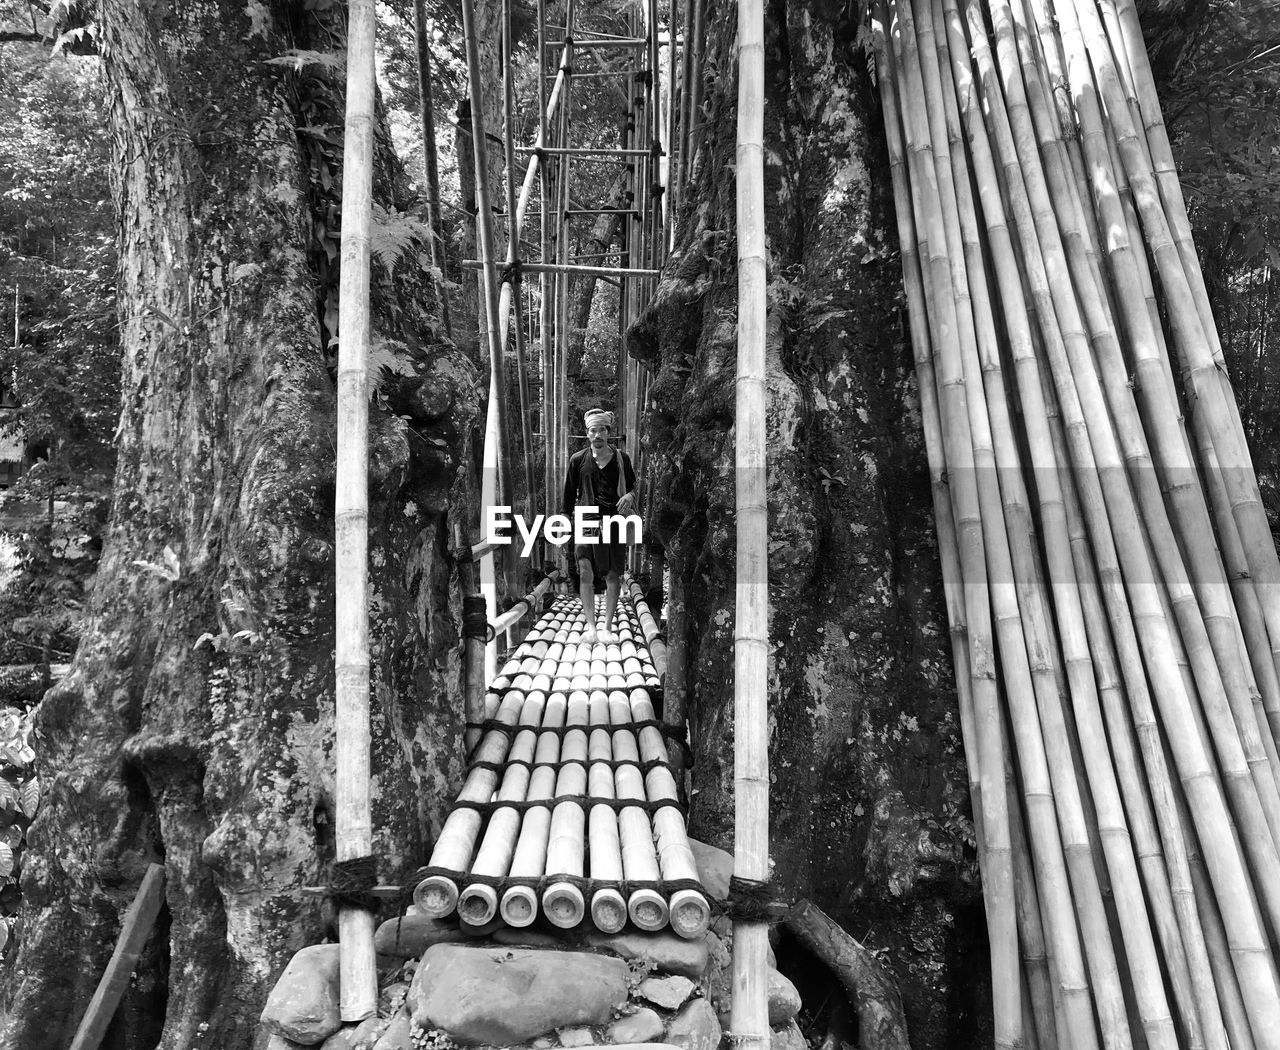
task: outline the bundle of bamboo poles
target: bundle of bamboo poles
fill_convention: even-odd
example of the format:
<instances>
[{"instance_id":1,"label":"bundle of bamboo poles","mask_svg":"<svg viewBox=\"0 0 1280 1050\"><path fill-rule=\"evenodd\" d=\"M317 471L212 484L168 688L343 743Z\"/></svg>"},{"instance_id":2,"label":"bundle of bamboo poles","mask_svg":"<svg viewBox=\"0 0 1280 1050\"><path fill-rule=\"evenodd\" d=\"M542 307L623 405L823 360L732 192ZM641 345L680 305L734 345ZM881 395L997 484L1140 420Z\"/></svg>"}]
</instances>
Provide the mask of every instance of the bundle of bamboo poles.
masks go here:
<instances>
[{"instance_id":1,"label":"bundle of bamboo poles","mask_svg":"<svg viewBox=\"0 0 1280 1050\"><path fill-rule=\"evenodd\" d=\"M923 424L929 460L988 919L998 1047L1273 1047L1280 1038L1280 992L1274 947L1280 937L1280 587L1280 569L1225 367L1132 0L879 0L873 26Z\"/></svg>"},{"instance_id":2,"label":"bundle of bamboo poles","mask_svg":"<svg viewBox=\"0 0 1280 1050\"><path fill-rule=\"evenodd\" d=\"M653 700L661 681L643 639L640 620L626 599L620 600L615 617L618 642L582 642L586 624L577 598L560 596L501 668L485 694L484 723L474 728L478 741L465 782L432 852L429 872L414 892L417 906L437 919L456 912L464 928L477 929L498 921L514 927L528 926L541 915L553 925L571 929L587 919L603 932L618 932L629 920L643 930L670 927L683 937L699 937L710 924L710 908L700 885Z\"/></svg>"}]
</instances>

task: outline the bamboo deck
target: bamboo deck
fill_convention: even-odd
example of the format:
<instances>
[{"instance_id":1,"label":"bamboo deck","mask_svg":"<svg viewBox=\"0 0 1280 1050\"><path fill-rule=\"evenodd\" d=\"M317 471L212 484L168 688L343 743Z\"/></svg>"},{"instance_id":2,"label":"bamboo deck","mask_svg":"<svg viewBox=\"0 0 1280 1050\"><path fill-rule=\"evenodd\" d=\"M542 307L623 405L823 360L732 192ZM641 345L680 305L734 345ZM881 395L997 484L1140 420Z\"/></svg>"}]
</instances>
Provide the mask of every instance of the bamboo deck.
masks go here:
<instances>
[{"instance_id":1,"label":"bamboo deck","mask_svg":"<svg viewBox=\"0 0 1280 1050\"><path fill-rule=\"evenodd\" d=\"M698 879L660 719L660 682L637 611L627 596L619 597L613 642L582 643L583 618L577 597L555 596L534 628L510 656L486 692L481 734L460 792L437 841L414 902L429 916L440 918L456 913L466 927L528 926L540 916L561 929L587 923L604 932L618 932L629 922L646 932L669 928L685 938L698 937L710 923L709 905Z\"/></svg>"}]
</instances>

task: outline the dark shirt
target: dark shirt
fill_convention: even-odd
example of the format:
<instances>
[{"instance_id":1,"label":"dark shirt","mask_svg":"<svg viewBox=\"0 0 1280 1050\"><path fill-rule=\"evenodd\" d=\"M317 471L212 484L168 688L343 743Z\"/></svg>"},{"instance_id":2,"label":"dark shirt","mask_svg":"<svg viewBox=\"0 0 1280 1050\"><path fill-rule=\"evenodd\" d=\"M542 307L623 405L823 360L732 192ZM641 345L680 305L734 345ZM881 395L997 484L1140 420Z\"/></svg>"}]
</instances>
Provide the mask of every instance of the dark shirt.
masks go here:
<instances>
[{"instance_id":1,"label":"dark shirt","mask_svg":"<svg viewBox=\"0 0 1280 1050\"><path fill-rule=\"evenodd\" d=\"M589 446L571 456L566 474L563 497L563 514L572 519L577 504L598 506L601 517L617 513L619 462L623 464L626 477L626 492L633 492L635 484L635 476L633 467L625 452L615 449L610 460L602 467L596 464Z\"/></svg>"}]
</instances>

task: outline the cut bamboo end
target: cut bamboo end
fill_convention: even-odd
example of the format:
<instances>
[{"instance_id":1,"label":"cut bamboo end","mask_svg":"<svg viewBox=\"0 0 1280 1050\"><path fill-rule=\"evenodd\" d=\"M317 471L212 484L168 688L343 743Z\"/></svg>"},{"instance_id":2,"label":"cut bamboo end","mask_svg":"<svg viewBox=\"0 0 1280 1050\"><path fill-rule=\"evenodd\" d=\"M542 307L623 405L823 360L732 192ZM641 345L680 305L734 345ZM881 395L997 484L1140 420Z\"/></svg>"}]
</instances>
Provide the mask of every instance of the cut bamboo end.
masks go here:
<instances>
[{"instance_id":1,"label":"cut bamboo end","mask_svg":"<svg viewBox=\"0 0 1280 1050\"><path fill-rule=\"evenodd\" d=\"M500 906L501 917L509 926L520 928L530 925L537 916L537 899L536 892L528 886L512 886L504 893Z\"/></svg>"},{"instance_id":2,"label":"cut bamboo end","mask_svg":"<svg viewBox=\"0 0 1280 1050\"><path fill-rule=\"evenodd\" d=\"M480 884L474 884L467 887L457 899L457 911L463 921L473 926L482 926L492 921L498 912L498 892L491 886Z\"/></svg>"},{"instance_id":3,"label":"cut bamboo end","mask_svg":"<svg viewBox=\"0 0 1280 1050\"><path fill-rule=\"evenodd\" d=\"M638 889L631 894L628 904L628 912L635 925L644 931L653 932L661 929L668 923L669 911L667 903L657 891L649 889Z\"/></svg>"},{"instance_id":4,"label":"cut bamboo end","mask_svg":"<svg viewBox=\"0 0 1280 1050\"><path fill-rule=\"evenodd\" d=\"M710 907L704 895L696 890L684 889L673 894L670 901L670 924L674 932L683 938L692 939L701 936L708 929L711 919Z\"/></svg>"},{"instance_id":5,"label":"cut bamboo end","mask_svg":"<svg viewBox=\"0 0 1280 1050\"><path fill-rule=\"evenodd\" d=\"M586 910L584 897L580 889L570 883L555 883L544 892L542 900L543 911L548 920L555 926L567 929L578 925L584 917Z\"/></svg>"},{"instance_id":6,"label":"cut bamboo end","mask_svg":"<svg viewBox=\"0 0 1280 1050\"><path fill-rule=\"evenodd\" d=\"M606 888L596 891L592 899L591 908L591 918L596 928L605 933L617 933L626 925L628 914L626 901L616 889Z\"/></svg>"},{"instance_id":7,"label":"cut bamboo end","mask_svg":"<svg viewBox=\"0 0 1280 1050\"><path fill-rule=\"evenodd\" d=\"M414 903L428 918L442 918L452 913L458 901L459 891L453 880L444 876L435 875L424 879L416 888L413 895Z\"/></svg>"}]
</instances>

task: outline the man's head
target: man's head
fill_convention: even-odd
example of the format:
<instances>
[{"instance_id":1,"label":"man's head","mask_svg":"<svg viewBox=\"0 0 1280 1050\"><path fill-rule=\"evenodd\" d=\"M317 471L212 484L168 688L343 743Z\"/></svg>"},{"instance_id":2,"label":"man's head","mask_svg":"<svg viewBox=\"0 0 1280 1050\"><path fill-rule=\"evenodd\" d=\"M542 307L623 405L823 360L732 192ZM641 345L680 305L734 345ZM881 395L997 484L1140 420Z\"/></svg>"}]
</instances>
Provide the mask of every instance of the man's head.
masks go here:
<instances>
[{"instance_id":1,"label":"man's head","mask_svg":"<svg viewBox=\"0 0 1280 1050\"><path fill-rule=\"evenodd\" d=\"M600 450L608 443L614 420L613 413L600 409L592 409L586 413L584 417L588 442L593 450Z\"/></svg>"}]
</instances>

